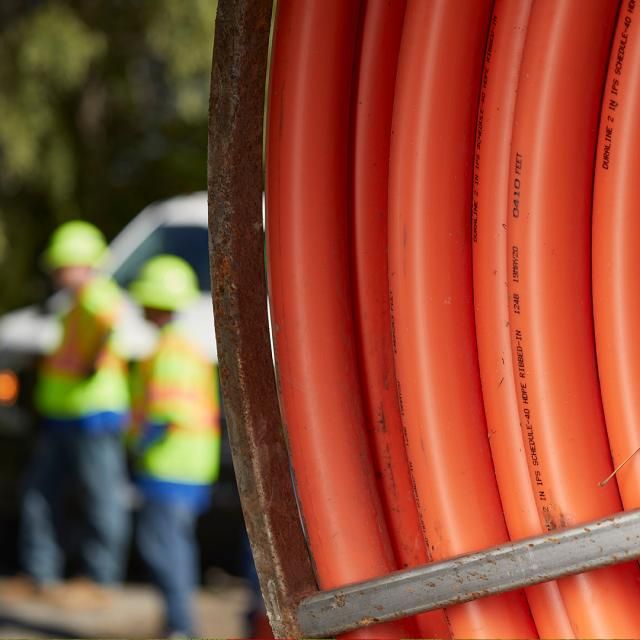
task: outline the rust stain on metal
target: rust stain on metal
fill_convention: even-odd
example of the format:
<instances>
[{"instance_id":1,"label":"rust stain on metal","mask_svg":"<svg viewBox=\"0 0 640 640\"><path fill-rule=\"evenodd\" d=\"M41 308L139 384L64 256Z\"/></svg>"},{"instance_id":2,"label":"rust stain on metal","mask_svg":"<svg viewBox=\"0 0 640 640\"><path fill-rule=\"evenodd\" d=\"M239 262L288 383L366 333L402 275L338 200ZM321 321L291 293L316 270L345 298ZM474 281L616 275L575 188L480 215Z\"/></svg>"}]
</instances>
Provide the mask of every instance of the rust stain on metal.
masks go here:
<instances>
[{"instance_id":1,"label":"rust stain on metal","mask_svg":"<svg viewBox=\"0 0 640 640\"><path fill-rule=\"evenodd\" d=\"M219 0L211 82L208 175L210 247L213 299L222 393L234 463L245 519L270 620L277 637L300 637L296 613L299 601L317 589L299 518L290 477L288 458L278 405L268 332L262 222L262 129L266 71L272 0Z\"/></svg>"},{"instance_id":2,"label":"rust stain on metal","mask_svg":"<svg viewBox=\"0 0 640 640\"><path fill-rule=\"evenodd\" d=\"M469 576L478 580L486 581L489 580L489 577L482 573L476 572L471 572L470 571Z\"/></svg>"},{"instance_id":3,"label":"rust stain on metal","mask_svg":"<svg viewBox=\"0 0 640 640\"><path fill-rule=\"evenodd\" d=\"M346 598L345 594L340 593L335 595L334 599L335 605L336 607L341 608L345 606L346 604Z\"/></svg>"}]
</instances>

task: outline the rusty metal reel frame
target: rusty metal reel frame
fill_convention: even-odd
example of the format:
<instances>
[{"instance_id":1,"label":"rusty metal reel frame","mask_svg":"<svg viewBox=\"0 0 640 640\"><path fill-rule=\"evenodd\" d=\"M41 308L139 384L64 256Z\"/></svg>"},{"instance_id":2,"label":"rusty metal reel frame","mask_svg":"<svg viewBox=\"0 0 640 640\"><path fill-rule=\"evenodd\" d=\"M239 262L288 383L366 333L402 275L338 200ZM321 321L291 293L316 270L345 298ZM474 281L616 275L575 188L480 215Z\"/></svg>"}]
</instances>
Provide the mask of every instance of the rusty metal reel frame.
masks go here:
<instances>
[{"instance_id":1,"label":"rusty metal reel frame","mask_svg":"<svg viewBox=\"0 0 640 640\"><path fill-rule=\"evenodd\" d=\"M223 398L234 464L245 520L270 621L275 634L280 637L300 637L296 609L303 597L318 591L297 508L278 402L269 336L262 214L262 164L263 122L269 39L273 0L218 0L210 99L208 175L210 246L215 324Z\"/></svg>"},{"instance_id":2,"label":"rusty metal reel frame","mask_svg":"<svg viewBox=\"0 0 640 640\"><path fill-rule=\"evenodd\" d=\"M279 406L269 335L262 213L262 167L263 123L268 50L273 0L219 0L211 85L208 173L210 245L215 323L223 397L235 469L245 520L271 625L277 637L324 637L386 620L453 605L640 557L640 509L593 522L395 573L372 580L324 592L318 590L297 507Z\"/></svg>"}]
</instances>

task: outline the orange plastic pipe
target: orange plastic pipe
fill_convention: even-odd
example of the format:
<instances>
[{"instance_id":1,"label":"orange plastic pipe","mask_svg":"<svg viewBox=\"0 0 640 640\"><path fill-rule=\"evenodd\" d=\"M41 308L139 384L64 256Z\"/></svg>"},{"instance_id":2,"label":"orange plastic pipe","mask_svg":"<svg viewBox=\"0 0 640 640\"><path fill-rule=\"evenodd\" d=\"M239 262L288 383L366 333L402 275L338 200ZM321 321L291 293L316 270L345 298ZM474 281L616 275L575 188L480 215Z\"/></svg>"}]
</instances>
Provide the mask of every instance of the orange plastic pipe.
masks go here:
<instances>
[{"instance_id":1,"label":"orange plastic pipe","mask_svg":"<svg viewBox=\"0 0 640 640\"><path fill-rule=\"evenodd\" d=\"M473 148L483 56L489 22L491 2L483 1L455 3L448 0L412 0L407 5L398 66L390 158L389 237L389 270L395 340L395 358L401 407L413 477L431 554L434 561L487 547L508 540L492 466L482 402L473 311L470 218L473 171ZM530 638L538 635L522 592L514 592L449 608L447 612L453 637Z\"/></svg>"},{"instance_id":2,"label":"orange plastic pipe","mask_svg":"<svg viewBox=\"0 0 640 640\"><path fill-rule=\"evenodd\" d=\"M360 3L337 0L279 0L273 48L267 138L267 225L271 312L281 407L290 447L292 465L302 513L320 588L327 589L385 574L396 568L375 482L366 436L356 357L348 240L348 155L350 99ZM361 632L364 637L408 636L403 624L397 621Z\"/></svg>"},{"instance_id":3,"label":"orange plastic pipe","mask_svg":"<svg viewBox=\"0 0 640 640\"><path fill-rule=\"evenodd\" d=\"M624 0L620 11L616 33L614 37L600 119L600 131L596 162L593 228L593 286L595 327L599 374L610 445L615 466L620 465L640 447L640 394L636 385L640 375L640 345L635 338L640 310L638 287L640 280L640 218L637 211L640 198L640 130L637 119L640 109L640 15L635 1ZM617 480L625 510L640 508L640 454L636 454L618 471Z\"/></svg>"},{"instance_id":4,"label":"orange plastic pipe","mask_svg":"<svg viewBox=\"0 0 640 640\"><path fill-rule=\"evenodd\" d=\"M622 508L614 482L602 489L597 484L612 471L596 370L591 297L591 211L597 124L617 5L609 0L564 0L560 2L535 2L531 13L519 82L512 146L508 218L510 315L514 374L518 389L519 406L528 463L541 519L549 531L604 516ZM640 636L640 570L635 562L568 578L558 582L571 623L578 638Z\"/></svg>"},{"instance_id":5,"label":"orange plastic pipe","mask_svg":"<svg viewBox=\"0 0 640 640\"><path fill-rule=\"evenodd\" d=\"M497 0L494 6L485 58L477 125L472 217L474 300L479 361L483 396L494 466L509 535L514 540L539 534L541 527L524 451L512 363L507 281L507 209L509 198L509 172L512 132L519 74L532 0ZM528 588L526 594L539 634L543 638L575 638L557 583L551 582Z\"/></svg>"},{"instance_id":6,"label":"orange plastic pipe","mask_svg":"<svg viewBox=\"0 0 640 640\"><path fill-rule=\"evenodd\" d=\"M428 559L411 482L396 391L388 294L387 257L388 167L392 112L397 64L405 7L404 0L367 0L364 4L364 15L357 67L357 85L354 97L354 128L353 157L354 281L359 353L365 411L376 473L397 566L404 568L426 563ZM415 633L424 638L439 638L450 637L443 611L417 615Z\"/></svg>"}]
</instances>

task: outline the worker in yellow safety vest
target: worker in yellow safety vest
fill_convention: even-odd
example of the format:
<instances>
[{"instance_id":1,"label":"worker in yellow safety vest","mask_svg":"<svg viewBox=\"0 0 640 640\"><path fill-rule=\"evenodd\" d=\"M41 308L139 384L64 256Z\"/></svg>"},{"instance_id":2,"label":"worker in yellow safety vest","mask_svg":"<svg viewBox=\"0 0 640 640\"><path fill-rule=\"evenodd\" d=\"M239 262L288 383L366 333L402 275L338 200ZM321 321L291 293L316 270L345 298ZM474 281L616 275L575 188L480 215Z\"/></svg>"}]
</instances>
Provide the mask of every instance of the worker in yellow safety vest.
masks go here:
<instances>
[{"instance_id":1,"label":"worker in yellow safety vest","mask_svg":"<svg viewBox=\"0 0 640 640\"><path fill-rule=\"evenodd\" d=\"M26 478L21 517L20 550L22 568L27 575L23 585L25 592L31 589L42 590L56 585L63 575L63 554L54 527L63 498L73 498L79 515L82 519L77 547L70 550L80 559L85 577L77 582L99 591L98 585L115 583L121 579L126 558L129 528L126 501L127 477L122 433L129 419L129 390L126 364L116 351L113 342L114 327L123 309L123 296L116 284L98 271L108 249L105 240L98 228L84 221L73 221L64 224L55 231L44 256L44 262L56 284L71 293L71 306L61 319L62 333L59 344L41 364L35 392L35 406L41 418L42 428Z\"/></svg>"},{"instance_id":2,"label":"worker in yellow safety vest","mask_svg":"<svg viewBox=\"0 0 640 640\"><path fill-rule=\"evenodd\" d=\"M153 354L134 369L131 382L133 423L129 437L134 458L134 474L142 500L137 522L137 541L141 555L149 567L152 579L163 595L166 609L166 634L194 636L190 598L197 583L197 547L195 529L197 517L209 504L212 486L218 475L220 447L219 406L217 384L214 368L200 349L174 319L174 313L193 302L199 295L196 275L186 262L176 256L162 255L149 260L131 286L131 295L144 307L146 318L160 329L159 341Z\"/></svg>"}]
</instances>

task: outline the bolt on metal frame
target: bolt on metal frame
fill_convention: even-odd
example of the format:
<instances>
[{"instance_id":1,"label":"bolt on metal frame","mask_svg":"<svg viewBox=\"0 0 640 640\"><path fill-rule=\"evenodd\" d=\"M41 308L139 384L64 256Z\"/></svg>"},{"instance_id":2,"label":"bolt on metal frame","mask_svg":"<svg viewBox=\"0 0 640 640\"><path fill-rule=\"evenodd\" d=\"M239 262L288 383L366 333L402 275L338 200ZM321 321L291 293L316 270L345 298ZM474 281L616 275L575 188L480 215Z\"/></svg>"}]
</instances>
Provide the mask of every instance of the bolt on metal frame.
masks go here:
<instances>
[{"instance_id":1,"label":"bolt on metal frame","mask_svg":"<svg viewBox=\"0 0 640 640\"><path fill-rule=\"evenodd\" d=\"M318 590L295 499L278 402L268 328L262 204L263 169L262 164L264 103L269 39L273 0L218 0L210 99L208 176L210 247L215 321L221 381L233 458L245 519L270 622L277 637L324 637L383 621L464 602L640 557L640 510L619 514L602 520L403 571L369 581L326 592Z\"/></svg>"}]
</instances>

